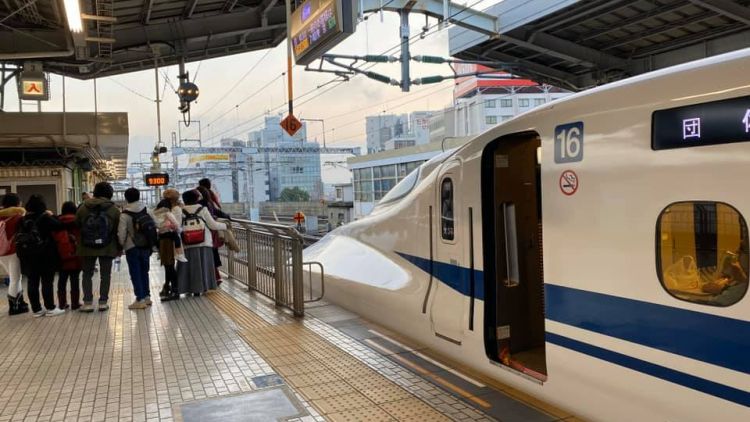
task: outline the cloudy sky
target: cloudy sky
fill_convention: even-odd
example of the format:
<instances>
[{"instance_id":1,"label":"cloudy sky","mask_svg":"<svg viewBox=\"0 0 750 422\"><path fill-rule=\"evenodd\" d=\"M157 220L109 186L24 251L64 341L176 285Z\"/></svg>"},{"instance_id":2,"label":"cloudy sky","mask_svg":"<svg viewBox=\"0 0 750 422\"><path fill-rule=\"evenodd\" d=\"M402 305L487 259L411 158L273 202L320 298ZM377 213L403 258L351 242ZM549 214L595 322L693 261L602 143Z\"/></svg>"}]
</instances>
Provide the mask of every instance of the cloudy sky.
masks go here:
<instances>
[{"instance_id":1,"label":"cloudy sky","mask_svg":"<svg viewBox=\"0 0 750 422\"><path fill-rule=\"evenodd\" d=\"M247 138L247 133L262 127L264 114L286 113L286 77L281 76L286 69L286 42L273 49L191 63L186 66L200 89L200 98L192 106L192 119L201 121L203 145L217 144L222 137ZM303 67L295 66L293 72L295 96L310 93L295 102L295 115L302 118L325 119L327 145L365 146L365 115L436 109L449 105L452 100L452 82L416 87L409 93L401 93L400 88L358 76L348 82L327 84L335 76L305 71ZM98 110L128 112L130 131L129 162L140 161L152 149L157 137L154 70L149 70L97 80ZM341 54L399 54L399 19L397 14L385 12L382 23L379 14L372 15L364 22L359 24L355 33L330 52ZM415 40L411 47L411 55L424 54L448 57L448 29L440 30L435 20L425 21L424 16L415 14L411 18L411 34L415 35L426 25L430 28L423 39ZM181 114L177 111L178 99L172 88L163 81L165 73L176 87L178 83L176 66L160 69L160 96L164 92L161 105L162 139L169 146L172 132L176 132ZM82 81L66 78L66 105L68 111L94 111L94 89L92 81ZM52 100L42 105L44 111L62 111L62 78L52 74ZM451 73L447 65L423 65L412 62L412 77ZM400 79L400 63L376 65L372 70ZM323 141L322 126L318 123L309 123L308 134L311 140ZM11 112L19 109L14 89L10 89L5 108ZM499 0L470 0L469 4L480 9L487 8ZM338 181L343 173L329 169L326 182ZM193 124L182 136L197 137L197 129ZM342 157L332 156L328 161L341 161ZM25 105L24 109L36 109L35 105Z\"/></svg>"}]
</instances>

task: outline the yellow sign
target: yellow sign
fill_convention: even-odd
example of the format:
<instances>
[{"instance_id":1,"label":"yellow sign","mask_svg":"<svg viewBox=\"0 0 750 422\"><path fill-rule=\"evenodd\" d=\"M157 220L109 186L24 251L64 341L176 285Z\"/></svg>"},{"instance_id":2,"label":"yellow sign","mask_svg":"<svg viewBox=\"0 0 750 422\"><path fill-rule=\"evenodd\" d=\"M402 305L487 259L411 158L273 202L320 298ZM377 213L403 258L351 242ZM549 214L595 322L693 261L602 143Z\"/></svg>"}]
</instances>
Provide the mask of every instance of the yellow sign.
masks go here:
<instances>
[{"instance_id":1,"label":"yellow sign","mask_svg":"<svg viewBox=\"0 0 750 422\"><path fill-rule=\"evenodd\" d=\"M46 97L45 88L45 84L43 80L22 79L22 85L23 95L30 97Z\"/></svg>"},{"instance_id":2,"label":"yellow sign","mask_svg":"<svg viewBox=\"0 0 750 422\"><path fill-rule=\"evenodd\" d=\"M199 154L197 155L192 155L189 160L189 164L195 164L199 162L214 161L230 161L230 154Z\"/></svg>"}]
</instances>

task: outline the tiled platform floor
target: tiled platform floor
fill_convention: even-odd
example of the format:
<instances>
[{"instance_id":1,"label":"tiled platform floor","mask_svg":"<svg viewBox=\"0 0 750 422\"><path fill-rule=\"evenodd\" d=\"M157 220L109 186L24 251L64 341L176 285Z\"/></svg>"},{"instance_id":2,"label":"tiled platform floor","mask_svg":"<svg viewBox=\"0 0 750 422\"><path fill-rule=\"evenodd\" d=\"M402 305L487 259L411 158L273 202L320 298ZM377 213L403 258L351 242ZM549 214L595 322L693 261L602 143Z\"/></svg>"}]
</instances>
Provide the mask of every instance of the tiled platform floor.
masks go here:
<instances>
[{"instance_id":1,"label":"tiled platform floor","mask_svg":"<svg viewBox=\"0 0 750 422\"><path fill-rule=\"evenodd\" d=\"M66 420L181 421L181 404L287 384L308 415L295 421L416 420L512 420L549 421L562 419L514 401L498 391L489 393L447 375L427 376L402 359L407 355L392 344L379 348L375 338L357 334L367 330L354 315L327 306L312 308L302 323L275 309L266 299L249 293L236 282L225 282L220 291L201 297L191 297L163 304L156 300L148 311L129 311L126 306L134 299L125 267L113 275L110 311L85 314L70 312L58 317L32 318L30 314L8 317L5 301L0 306L0 422L21 420L58 421ZM152 290L155 296L161 284L160 267L152 266ZM459 394L434 381L439 378L459 386ZM399 352L399 356L388 355L389 348Z\"/></svg>"}]
</instances>

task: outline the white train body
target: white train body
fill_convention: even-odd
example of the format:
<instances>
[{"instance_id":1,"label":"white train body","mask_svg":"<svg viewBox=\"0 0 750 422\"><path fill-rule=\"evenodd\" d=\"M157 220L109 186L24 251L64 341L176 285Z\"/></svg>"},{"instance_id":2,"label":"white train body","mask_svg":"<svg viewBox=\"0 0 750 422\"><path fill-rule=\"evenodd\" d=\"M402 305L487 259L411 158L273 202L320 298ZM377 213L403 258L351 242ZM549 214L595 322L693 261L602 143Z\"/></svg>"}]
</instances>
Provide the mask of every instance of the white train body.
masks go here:
<instances>
[{"instance_id":1,"label":"white train body","mask_svg":"<svg viewBox=\"0 0 750 422\"><path fill-rule=\"evenodd\" d=\"M305 251L305 260L322 262L326 273L326 299L411 338L471 368L586 419L614 421L711 420L750 421L750 297L743 297L748 282L729 277L713 296L703 280L680 291L666 288L678 282L663 273L672 262L680 262L678 247L695 249L694 260L703 261L743 243L736 262L747 272L747 226L743 219L750 215L750 143L726 142L701 146L700 129L709 144L719 116L704 116L698 127L686 117L679 129L687 146L670 144L662 150L652 145L656 110L692 111L688 106L724 100L750 98L750 49L659 71L591 90L541 107L483 133L458 150L423 164L414 187L403 197L380 204L370 216L337 229ZM720 233L684 234L699 228L700 207L730 217L731 233L716 221L705 223ZM529 235L534 222L529 209L540 200L542 238ZM696 271L684 256L685 272L674 277L689 283ZM528 160L534 142L541 142L540 163ZM541 166L540 186L530 175L536 164ZM689 210L679 217L679 206ZM692 246L675 246L690 241Z\"/></svg>"}]
</instances>

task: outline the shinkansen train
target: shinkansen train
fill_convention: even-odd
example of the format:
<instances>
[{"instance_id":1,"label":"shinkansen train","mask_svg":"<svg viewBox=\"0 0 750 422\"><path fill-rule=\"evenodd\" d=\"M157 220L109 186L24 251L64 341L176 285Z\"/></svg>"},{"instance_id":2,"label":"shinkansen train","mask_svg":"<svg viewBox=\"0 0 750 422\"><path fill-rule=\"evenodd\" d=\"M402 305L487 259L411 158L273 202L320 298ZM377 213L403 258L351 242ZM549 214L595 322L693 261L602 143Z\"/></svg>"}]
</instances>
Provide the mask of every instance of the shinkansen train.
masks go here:
<instances>
[{"instance_id":1,"label":"shinkansen train","mask_svg":"<svg viewBox=\"0 0 750 422\"><path fill-rule=\"evenodd\" d=\"M750 202L750 48L654 72L586 91L535 109L490 129L456 150L443 153L419 167L390 191L368 217L338 228L305 251L305 260L320 261L325 267L326 299L398 332L470 368L587 419L614 421L750 421L750 317L748 237Z\"/></svg>"}]
</instances>

